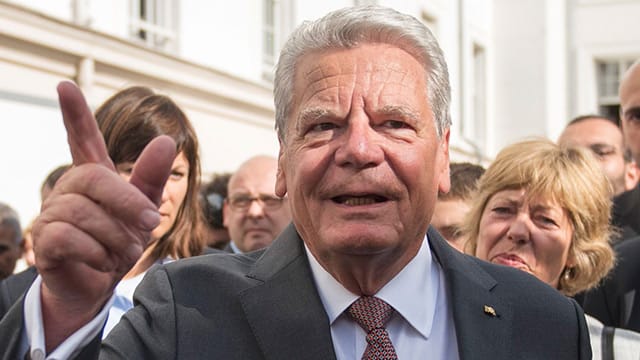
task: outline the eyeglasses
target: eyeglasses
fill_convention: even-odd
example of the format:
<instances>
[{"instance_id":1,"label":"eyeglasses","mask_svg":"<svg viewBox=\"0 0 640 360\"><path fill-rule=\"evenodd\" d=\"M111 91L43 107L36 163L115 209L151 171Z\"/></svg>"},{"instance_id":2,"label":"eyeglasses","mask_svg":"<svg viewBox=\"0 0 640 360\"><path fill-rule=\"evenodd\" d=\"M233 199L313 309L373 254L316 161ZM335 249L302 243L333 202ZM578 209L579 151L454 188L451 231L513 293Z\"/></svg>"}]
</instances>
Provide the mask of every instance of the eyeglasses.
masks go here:
<instances>
[{"instance_id":1,"label":"eyeglasses","mask_svg":"<svg viewBox=\"0 0 640 360\"><path fill-rule=\"evenodd\" d=\"M257 196L253 196L246 194L241 195L232 196L228 199L228 203L231 209L239 212L248 210L254 201L256 201L261 204L264 209L269 210L276 210L281 207L283 202L286 198L281 198L274 196L265 194L261 194Z\"/></svg>"}]
</instances>

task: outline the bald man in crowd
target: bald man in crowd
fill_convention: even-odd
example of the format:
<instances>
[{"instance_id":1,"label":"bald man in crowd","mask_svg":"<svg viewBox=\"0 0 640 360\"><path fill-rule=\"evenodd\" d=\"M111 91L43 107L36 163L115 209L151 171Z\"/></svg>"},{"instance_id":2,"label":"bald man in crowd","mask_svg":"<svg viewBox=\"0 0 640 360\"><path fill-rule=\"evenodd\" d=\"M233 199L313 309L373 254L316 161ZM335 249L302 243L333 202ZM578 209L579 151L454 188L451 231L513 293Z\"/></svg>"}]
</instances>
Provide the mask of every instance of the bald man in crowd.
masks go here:
<instances>
[{"instance_id":1,"label":"bald man in crowd","mask_svg":"<svg viewBox=\"0 0 640 360\"><path fill-rule=\"evenodd\" d=\"M606 325L625 328L640 332L640 237L636 237L616 245L617 264L612 273L601 286L588 293L585 298L584 303L585 312L595 317ZM640 60L637 60L626 72L621 82L619 90L621 123L625 141L636 162L640 161ZM636 224L640 223L640 218L636 218Z\"/></svg>"},{"instance_id":2,"label":"bald man in crowd","mask_svg":"<svg viewBox=\"0 0 640 360\"><path fill-rule=\"evenodd\" d=\"M278 197L275 193L275 188L277 169L277 158L262 155L253 157L245 161L233 174L229 180L228 187L228 196L225 200L223 207L223 224L229 231L231 241L225 250L236 253L244 253L264 248L269 245L275 239L291 220L291 213L287 198Z\"/></svg>"}]
</instances>

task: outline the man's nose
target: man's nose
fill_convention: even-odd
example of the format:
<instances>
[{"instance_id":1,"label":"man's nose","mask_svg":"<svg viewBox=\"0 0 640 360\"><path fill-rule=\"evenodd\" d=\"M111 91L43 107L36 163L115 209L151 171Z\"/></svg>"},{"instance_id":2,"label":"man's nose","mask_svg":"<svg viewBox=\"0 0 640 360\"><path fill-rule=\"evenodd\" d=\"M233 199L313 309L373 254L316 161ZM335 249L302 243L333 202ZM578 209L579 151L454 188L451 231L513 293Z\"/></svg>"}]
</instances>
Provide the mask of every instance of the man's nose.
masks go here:
<instances>
[{"instance_id":1,"label":"man's nose","mask_svg":"<svg viewBox=\"0 0 640 360\"><path fill-rule=\"evenodd\" d=\"M247 211L247 216L254 217L262 217L265 215L264 204L261 200L257 199L253 199L255 200L252 200Z\"/></svg>"},{"instance_id":2,"label":"man's nose","mask_svg":"<svg viewBox=\"0 0 640 360\"><path fill-rule=\"evenodd\" d=\"M382 141L380 133L379 135L375 128L371 126L370 119L364 114L352 115L345 130L340 139L341 143L339 148L336 152L336 162L341 165L350 165L359 168L372 167L377 165L384 160L384 154L380 142Z\"/></svg>"}]
</instances>

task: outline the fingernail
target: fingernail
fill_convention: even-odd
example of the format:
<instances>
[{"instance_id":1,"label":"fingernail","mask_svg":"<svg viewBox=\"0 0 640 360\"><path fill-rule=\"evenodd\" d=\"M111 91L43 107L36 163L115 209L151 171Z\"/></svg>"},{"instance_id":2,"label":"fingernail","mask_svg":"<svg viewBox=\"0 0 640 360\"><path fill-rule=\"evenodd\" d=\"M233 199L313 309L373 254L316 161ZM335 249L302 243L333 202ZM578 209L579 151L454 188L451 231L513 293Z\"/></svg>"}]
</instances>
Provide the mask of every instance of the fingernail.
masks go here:
<instances>
[{"instance_id":1,"label":"fingernail","mask_svg":"<svg viewBox=\"0 0 640 360\"><path fill-rule=\"evenodd\" d=\"M139 220L142 227L146 230L152 230L158 226L160 222L160 216L158 212L153 210L148 209L143 211L140 215Z\"/></svg>"}]
</instances>

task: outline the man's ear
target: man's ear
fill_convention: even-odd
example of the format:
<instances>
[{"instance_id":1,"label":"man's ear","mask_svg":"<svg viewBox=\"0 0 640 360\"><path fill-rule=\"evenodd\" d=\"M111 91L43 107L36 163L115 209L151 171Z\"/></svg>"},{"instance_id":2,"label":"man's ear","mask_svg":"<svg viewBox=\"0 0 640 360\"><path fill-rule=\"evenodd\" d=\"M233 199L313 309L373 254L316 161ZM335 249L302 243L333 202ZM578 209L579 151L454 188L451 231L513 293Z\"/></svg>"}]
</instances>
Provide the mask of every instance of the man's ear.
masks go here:
<instances>
[{"instance_id":1,"label":"man's ear","mask_svg":"<svg viewBox=\"0 0 640 360\"><path fill-rule=\"evenodd\" d=\"M450 129L447 128L445 133L442 135L442 139L440 145L438 157L438 166L441 168L437 169L439 172L438 186L439 193L448 193L450 189L450 168L449 147Z\"/></svg>"},{"instance_id":2,"label":"man's ear","mask_svg":"<svg viewBox=\"0 0 640 360\"><path fill-rule=\"evenodd\" d=\"M280 197L284 197L287 193L285 164L286 162L286 157L285 153L283 149L284 145L280 139L280 147L278 157L278 164L276 176L275 194Z\"/></svg>"},{"instance_id":3,"label":"man's ear","mask_svg":"<svg viewBox=\"0 0 640 360\"><path fill-rule=\"evenodd\" d=\"M640 169L634 160L630 162L625 164L625 191L633 190L637 185L640 178Z\"/></svg>"}]
</instances>

